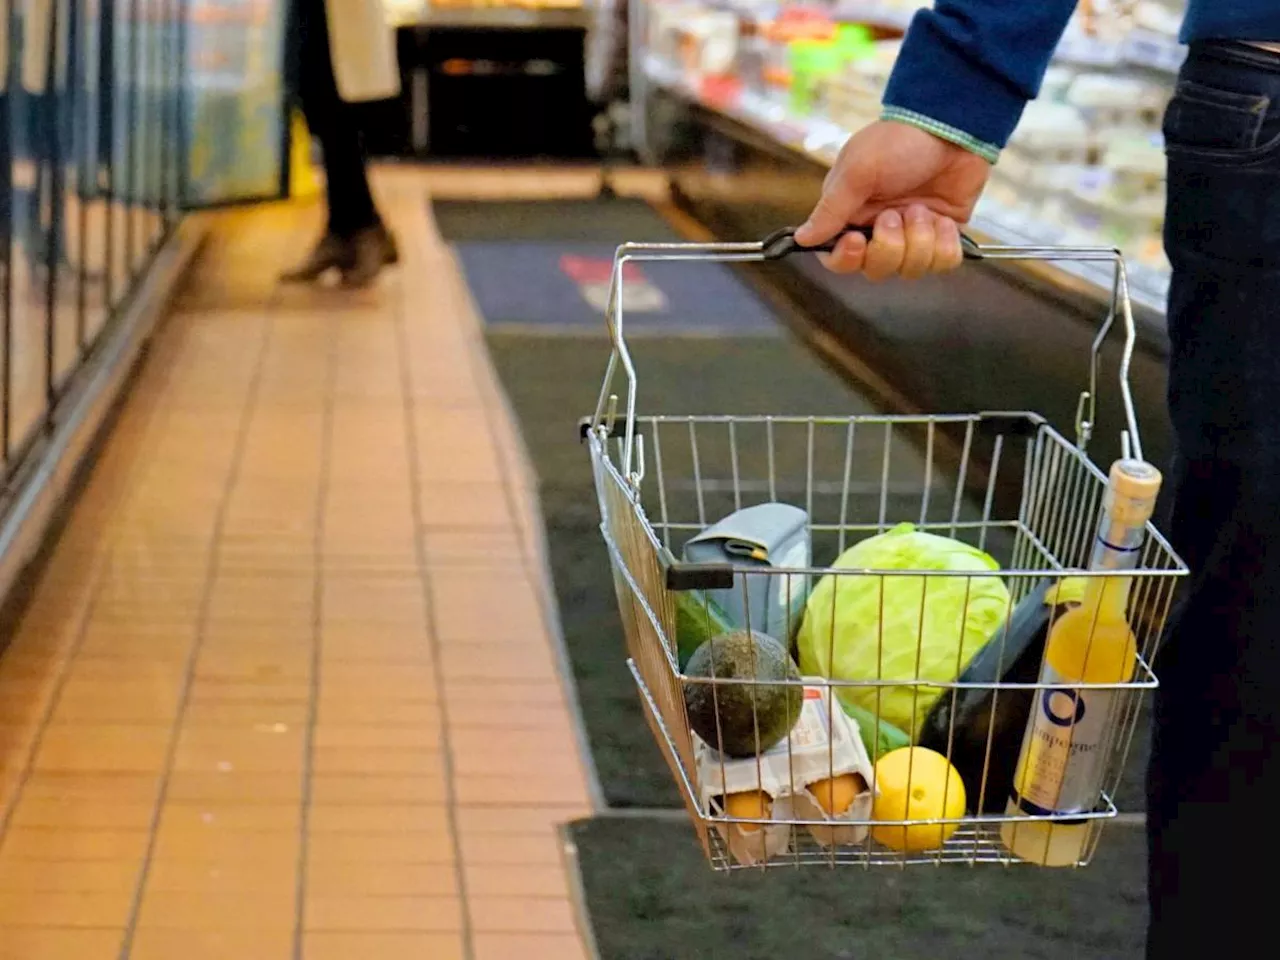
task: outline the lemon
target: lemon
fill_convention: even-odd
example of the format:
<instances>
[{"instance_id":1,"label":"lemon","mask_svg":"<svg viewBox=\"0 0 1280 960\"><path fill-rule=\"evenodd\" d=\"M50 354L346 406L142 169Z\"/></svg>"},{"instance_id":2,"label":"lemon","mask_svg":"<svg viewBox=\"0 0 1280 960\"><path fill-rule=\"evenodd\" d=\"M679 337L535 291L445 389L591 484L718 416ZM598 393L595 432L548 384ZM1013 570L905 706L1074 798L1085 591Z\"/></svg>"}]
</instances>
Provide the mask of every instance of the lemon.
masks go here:
<instances>
[{"instance_id":1,"label":"lemon","mask_svg":"<svg viewBox=\"0 0 1280 960\"><path fill-rule=\"evenodd\" d=\"M944 756L932 750L914 746L901 748L884 755L875 765L875 785L879 792L873 803L872 820L884 821L958 819L964 815L966 804L965 788L960 775ZM940 848L956 831L958 823L943 824L881 825L873 828L872 835L882 845L901 852L918 852Z\"/></svg>"}]
</instances>

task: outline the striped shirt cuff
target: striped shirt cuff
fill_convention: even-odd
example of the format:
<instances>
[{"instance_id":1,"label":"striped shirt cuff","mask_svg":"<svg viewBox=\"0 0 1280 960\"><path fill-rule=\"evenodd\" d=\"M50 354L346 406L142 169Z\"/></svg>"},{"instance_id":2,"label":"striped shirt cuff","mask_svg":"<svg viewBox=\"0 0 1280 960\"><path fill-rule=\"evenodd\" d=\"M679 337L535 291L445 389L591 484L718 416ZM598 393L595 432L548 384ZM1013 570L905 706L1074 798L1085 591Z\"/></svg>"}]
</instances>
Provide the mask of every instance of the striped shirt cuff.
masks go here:
<instances>
[{"instance_id":1,"label":"striped shirt cuff","mask_svg":"<svg viewBox=\"0 0 1280 960\"><path fill-rule=\"evenodd\" d=\"M997 162L1001 150L993 144L982 141L961 130L916 112L898 107L887 105L882 110L881 119L903 123L923 130L939 138L957 145L983 158L993 165Z\"/></svg>"}]
</instances>

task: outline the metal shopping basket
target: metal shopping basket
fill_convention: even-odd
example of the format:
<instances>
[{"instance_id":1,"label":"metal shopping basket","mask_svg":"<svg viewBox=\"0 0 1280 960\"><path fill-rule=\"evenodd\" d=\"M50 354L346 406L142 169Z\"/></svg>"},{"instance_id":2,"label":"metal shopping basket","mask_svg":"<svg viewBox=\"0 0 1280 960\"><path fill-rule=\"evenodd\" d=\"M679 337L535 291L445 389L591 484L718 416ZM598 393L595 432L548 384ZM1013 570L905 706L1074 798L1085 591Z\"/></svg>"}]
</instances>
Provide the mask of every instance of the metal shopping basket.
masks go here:
<instances>
[{"instance_id":1,"label":"metal shopping basket","mask_svg":"<svg viewBox=\"0 0 1280 960\"><path fill-rule=\"evenodd\" d=\"M1071 866L1090 862L1104 824L1119 815L1116 800L1145 693L1158 683L1151 666L1178 579L1187 569L1150 522L1130 581L1128 620L1136 642L1137 667L1123 683L1077 683L1067 690L1041 682L1044 636L1070 603L1067 588L1103 574L1086 569L1108 478L1085 455L1093 424L1101 345L1118 319L1125 339L1118 382L1128 425L1121 439L1127 457L1141 461L1142 451L1128 376L1136 335L1122 256L1110 248L980 246L964 237L966 260L1093 260L1115 265L1110 309L1092 344L1089 387L1080 397L1074 443L1032 412L896 416L639 416L636 374L624 335L625 267L630 261L765 261L804 251L785 230L760 243L623 244L614 259L608 314L612 351L594 414L582 422L633 675L647 720L679 787L709 861L717 869L825 865L1014 863L1001 829L1043 830L1046 848L1066 836ZM1067 814L1005 809L1031 704L1094 687L1112 691L1106 734L1100 742L1097 803ZM915 570L831 566L847 548L894 530L902 521L992 558L999 569ZM784 504L802 520L802 550L779 558L743 539L721 541L722 557L698 552L723 518L760 504ZM773 636L774 647L748 644L750 667L723 670L716 656L689 659L685 632L697 640L741 628ZM996 627L977 648L965 640L975 597L1002 596ZM857 668L836 664L835 637L845 629L877 634ZM931 751L908 750L904 800L894 816L886 756L909 742ZM1005 651L1019 617L1029 610L1040 619L1039 645ZM950 596L958 641L941 640L930 597ZM915 625L898 617L892 638L886 624L905 592L919 591ZM727 747L726 727L755 733L754 750ZM824 672L806 661L805 651L821 651L823 628L832 634ZM862 607L836 608L844 589L861 591ZM625 410L619 410L613 382L620 367L626 379ZM768 652L781 646L804 672L792 672ZM892 724L889 702L907 719ZM904 789L899 768L892 791Z\"/></svg>"}]
</instances>

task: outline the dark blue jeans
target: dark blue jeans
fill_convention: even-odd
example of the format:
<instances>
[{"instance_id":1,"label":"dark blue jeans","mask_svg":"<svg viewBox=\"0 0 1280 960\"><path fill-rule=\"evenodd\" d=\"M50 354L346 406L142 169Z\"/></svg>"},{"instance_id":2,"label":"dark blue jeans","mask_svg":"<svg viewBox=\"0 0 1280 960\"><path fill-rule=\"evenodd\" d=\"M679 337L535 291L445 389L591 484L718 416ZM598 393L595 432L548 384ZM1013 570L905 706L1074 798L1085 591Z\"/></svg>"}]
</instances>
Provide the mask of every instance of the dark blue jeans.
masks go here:
<instances>
[{"instance_id":1,"label":"dark blue jeans","mask_svg":"<svg viewBox=\"0 0 1280 960\"><path fill-rule=\"evenodd\" d=\"M1280 862L1280 55L1226 42L1193 45L1165 119L1169 174L1165 245L1174 270L1167 317L1171 344L1169 403L1177 449L1171 537L1192 571L1157 664L1162 685L1156 697L1154 743L1148 781L1150 924L1147 953L1149 960L1232 955L1250 948L1271 954L1279 909L1271 870Z\"/></svg>"}]
</instances>

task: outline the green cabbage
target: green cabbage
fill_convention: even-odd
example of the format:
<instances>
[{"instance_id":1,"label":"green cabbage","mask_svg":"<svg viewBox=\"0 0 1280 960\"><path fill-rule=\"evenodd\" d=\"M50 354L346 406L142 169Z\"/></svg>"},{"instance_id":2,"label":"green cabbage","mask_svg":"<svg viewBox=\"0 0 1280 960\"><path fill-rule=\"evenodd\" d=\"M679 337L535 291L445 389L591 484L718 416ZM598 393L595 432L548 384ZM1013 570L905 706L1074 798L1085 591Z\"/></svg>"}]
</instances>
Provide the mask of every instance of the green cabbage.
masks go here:
<instances>
[{"instance_id":1,"label":"green cabbage","mask_svg":"<svg viewBox=\"0 0 1280 960\"><path fill-rule=\"evenodd\" d=\"M931 706L944 690L912 683L916 681L952 682L1004 621L1011 599L1002 578L990 574L1000 568L993 558L968 544L916 530L912 524L903 524L846 550L835 562L835 568L871 571L870 575L844 574L823 576L809 597L797 641L801 673L845 680L902 680L904 686L839 687L840 699L875 714L879 697L879 716L914 738ZM877 576L873 571L924 570L975 571L986 575L970 577Z\"/></svg>"}]
</instances>

